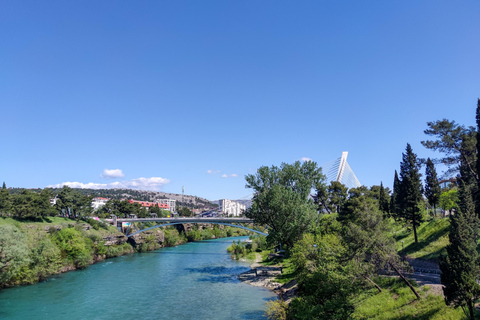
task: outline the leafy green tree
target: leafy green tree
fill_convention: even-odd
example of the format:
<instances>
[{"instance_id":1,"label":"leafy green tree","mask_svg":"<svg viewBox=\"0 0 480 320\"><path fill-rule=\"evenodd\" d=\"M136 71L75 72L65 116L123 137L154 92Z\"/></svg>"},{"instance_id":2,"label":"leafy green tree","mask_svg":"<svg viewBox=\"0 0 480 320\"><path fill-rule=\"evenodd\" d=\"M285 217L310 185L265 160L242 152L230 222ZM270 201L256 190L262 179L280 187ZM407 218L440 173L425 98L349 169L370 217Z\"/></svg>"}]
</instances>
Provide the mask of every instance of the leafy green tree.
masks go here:
<instances>
[{"instance_id":1,"label":"leafy green tree","mask_svg":"<svg viewBox=\"0 0 480 320\"><path fill-rule=\"evenodd\" d=\"M0 287L4 286L12 278L13 278L23 265L28 263L29 250L28 249L26 236L20 229L13 225L0 225Z\"/></svg>"},{"instance_id":2,"label":"leafy green tree","mask_svg":"<svg viewBox=\"0 0 480 320\"><path fill-rule=\"evenodd\" d=\"M193 215L192 211L188 208L184 206L182 207L178 210L179 217L180 216L182 216L189 217Z\"/></svg>"},{"instance_id":3,"label":"leafy green tree","mask_svg":"<svg viewBox=\"0 0 480 320\"><path fill-rule=\"evenodd\" d=\"M458 208L459 197L458 193L458 189L456 187L449 189L445 190L440 194L439 201L439 206L445 211L451 211Z\"/></svg>"},{"instance_id":4,"label":"leafy green tree","mask_svg":"<svg viewBox=\"0 0 480 320\"><path fill-rule=\"evenodd\" d=\"M62 251L64 257L78 268L84 268L88 266L92 261L93 243L90 239L86 237L82 237L81 232L73 228L64 228L54 234L53 239Z\"/></svg>"},{"instance_id":5,"label":"leafy green tree","mask_svg":"<svg viewBox=\"0 0 480 320\"><path fill-rule=\"evenodd\" d=\"M348 195L348 188L344 185L341 183L337 181L332 181L328 187L327 188L328 196L329 194L328 201L328 205L331 210L329 211L334 212L339 212L343 204L346 200Z\"/></svg>"},{"instance_id":6,"label":"leafy green tree","mask_svg":"<svg viewBox=\"0 0 480 320\"><path fill-rule=\"evenodd\" d=\"M379 210L377 201L374 198L374 193L367 190L364 186L356 189L351 189L351 195L346 202L339 215L337 220L341 221L343 227L341 233L344 245L346 249L343 259L349 261L355 265L356 275L373 284L381 292L381 288L369 278L379 269L387 264L392 267L418 298L420 298L419 294L405 277L401 273L399 269L401 265L399 256L398 256L393 238L388 233L389 229L388 225L384 219L384 214Z\"/></svg>"},{"instance_id":7,"label":"leafy green tree","mask_svg":"<svg viewBox=\"0 0 480 320\"><path fill-rule=\"evenodd\" d=\"M298 276L299 296L292 301L288 309L288 319L350 319L355 309L355 298L361 287L360 283L355 275L355 265L350 261L342 259L345 249L339 237L332 234L314 237L310 234L305 234L302 239L297 242L292 249L292 262Z\"/></svg>"},{"instance_id":8,"label":"leafy green tree","mask_svg":"<svg viewBox=\"0 0 480 320\"><path fill-rule=\"evenodd\" d=\"M388 216L390 212L390 192L389 188L384 188L383 184L381 181L380 186L376 185L372 186L370 190L375 200L377 200L379 210L383 212L384 216Z\"/></svg>"},{"instance_id":9,"label":"leafy green tree","mask_svg":"<svg viewBox=\"0 0 480 320\"><path fill-rule=\"evenodd\" d=\"M429 203L433 208L433 215L437 214L436 213L436 208L439 203L440 198L441 190L434 164L429 157L426 162L425 185L425 195Z\"/></svg>"},{"instance_id":10,"label":"leafy green tree","mask_svg":"<svg viewBox=\"0 0 480 320\"><path fill-rule=\"evenodd\" d=\"M308 161L302 163L298 161L293 164L283 164L279 167L274 166L270 167L264 166L260 167L255 175L251 174L246 176L246 187L255 191L251 208L246 211L246 216L252 219L258 224L268 226L270 232L267 238L268 244L281 244L291 248L304 232L308 232L313 226L315 221L318 216L315 204L309 196L313 188L324 188L324 176L315 162Z\"/></svg>"},{"instance_id":11,"label":"leafy green tree","mask_svg":"<svg viewBox=\"0 0 480 320\"><path fill-rule=\"evenodd\" d=\"M445 300L447 304L452 304L456 306L467 307L470 320L475 319L474 312L474 304L480 297L480 286L477 281L480 277L480 259L477 249L478 230L479 224L471 194L470 187L461 181L460 186L460 200L461 204L455 214L450 215L451 223L449 235L450 243L447 247L447 256L441 258L440 262L441 276L441 281L445 285L444 290Z\"/></svg>"},{"instance_id":12,"label":"leafy green tree","mask_svg":"<svg viewBox=\"0 0 480 320\"><path fill-rule=\"evenodd\" d=\"M422 185L420 179L421 175L419 171L420 165L417 160L417 156L413 151L409 143L408 145L407 143L406 152L402 154L402 161L400 165L400 191L397 198L399 205L401 218L406 222L412 225L414 235L415 243L418 243L417 228L422 221L420 205L423 199L422 194Z\"/></svg>"}]
</instances>

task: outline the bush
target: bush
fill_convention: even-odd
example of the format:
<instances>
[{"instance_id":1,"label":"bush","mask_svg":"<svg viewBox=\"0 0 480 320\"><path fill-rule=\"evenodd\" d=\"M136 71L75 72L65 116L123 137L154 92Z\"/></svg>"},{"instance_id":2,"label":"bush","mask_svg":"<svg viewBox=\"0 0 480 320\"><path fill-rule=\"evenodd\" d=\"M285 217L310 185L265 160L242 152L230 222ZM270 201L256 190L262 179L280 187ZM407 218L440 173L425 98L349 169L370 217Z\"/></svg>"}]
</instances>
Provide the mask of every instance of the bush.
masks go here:
<instances>
[{"instance_id":1,"label":"bush","mask_svg":"<svg viewBox=\"0 0 480 320\"><path fill-rule=\"evenodd\" d=\"M72 263L78 268L85 268L89 264L93 262L92 256L93 250L92 251L93 243L91 239L83 237L81 232L73 228L64 228L56 233L53 237L53 239L62 251L63 255L68 261Z\"/></svg>"}]
</instances>

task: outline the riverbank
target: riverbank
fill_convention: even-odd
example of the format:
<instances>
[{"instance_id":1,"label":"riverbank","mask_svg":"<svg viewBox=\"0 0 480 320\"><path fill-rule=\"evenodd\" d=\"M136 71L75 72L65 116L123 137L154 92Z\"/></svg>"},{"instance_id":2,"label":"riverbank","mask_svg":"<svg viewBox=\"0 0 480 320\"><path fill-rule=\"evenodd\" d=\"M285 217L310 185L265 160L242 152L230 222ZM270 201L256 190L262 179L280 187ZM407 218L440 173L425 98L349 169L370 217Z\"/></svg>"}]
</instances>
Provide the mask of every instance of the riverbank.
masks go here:
<instances>
[{"instance_id":1,"label":"riverbank","mask_svg":"<svg viewBox=\"0 0 480 320\"><path fill-rule=\"evenodd\" d=\"M280 300L289 303L297 294L297 290L298 288L296 279L283 284L276 281L277 277L283 274L283 267L279 265L266 266L261 264L262 258L260 254L256 253L255 258L250 267L251 269L239 275L238 279L245 283L253 286L266 288L274 292Z\"/></svg>"},{"instance_id":2,"label":"riverbank","mask_svg":"<svg viewBox=\"0 0 480 320\"><path fill-rule=\"evenodd\" d=\"M53 217L37 220L19 220L6 217L1 217L0 222L0 283L0 288L32 284L45 280L49 276L78 269L82 269L103 260L137 252L144 252L201 240L246 235L244 230L221 226L213 226L185 225L178 228L172 227L167 227L151 229L132 238L128 238L113 226L91 219L87 221L70 219L61 217Z\"/></svg>"}]
</instances>

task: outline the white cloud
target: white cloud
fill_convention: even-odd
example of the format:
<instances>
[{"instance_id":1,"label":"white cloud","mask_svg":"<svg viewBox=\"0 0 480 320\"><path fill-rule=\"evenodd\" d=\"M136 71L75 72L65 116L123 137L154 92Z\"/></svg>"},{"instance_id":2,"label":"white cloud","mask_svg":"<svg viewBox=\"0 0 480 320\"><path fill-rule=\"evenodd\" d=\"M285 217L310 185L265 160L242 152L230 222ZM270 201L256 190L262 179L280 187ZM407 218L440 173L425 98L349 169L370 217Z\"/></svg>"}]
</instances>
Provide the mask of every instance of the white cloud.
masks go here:
<instances>
[{"instance_id":1,"label":"white cloud","mask_svg":"<svg viewBox=\"0 0 480 320\"><path fill-rule=\"evenodd\" d=\"M238 177L238 175L236 174L231 174L230 177Z\"/></svg>"},{"instance_id":2,"label":"white cloud","mask_svg":"<svg viewBox=\"0 0 480 320\"><path fill-rule=\"evenodd\" d=\"M227 174L224 174L220 177L225 178L229 177L228 176Z\"/></svg>"},{"instance_id":3,"label":"white cloud","mask_svg":"<svg viewBox=\"0 0 480 320\"><path fill-rule=\"evenodd\" d=\"M119 181L111 183L105 184L98 183L64 182L59 184L46 186L49 188L60 188L66 185L72 188L93 189L114 189L112 188L127 189L150 190L154 191L159 189L166 184L171 183L169 179L158 177L154 177L146 178L142 177L140 178L123 181Z\"/></svg>"},{"instance_id":4,"label":"white cloud","mask_svg":"<svg viewBox=\"0 0 480 320\"><path fill-rule=\"evenodd\" d=\"M108 179L114 179L124 177L124 174L121 169L104 169L103 173L102 173L101 177Z\"/></svg>"},{"instance_id":5,"label":"white cloud","mask_svg":"<svg viewBox=\"0 0 480 320\"><path fill-rule=\"evenodd\" d=\"M303 157L299 160L307 162L308 161L312 161L312 159L307 157Z\"/></svg>"},{"instance_id":6,"label":"white cloud","mask_svg":"<svg viewBox=\"0 0 480 320\"><path fill-rule=\"evenodd\" d=\"M208 175L209 174L212 174L214 172L211 170L207 170Z\"/></svg>"}]
</instances>

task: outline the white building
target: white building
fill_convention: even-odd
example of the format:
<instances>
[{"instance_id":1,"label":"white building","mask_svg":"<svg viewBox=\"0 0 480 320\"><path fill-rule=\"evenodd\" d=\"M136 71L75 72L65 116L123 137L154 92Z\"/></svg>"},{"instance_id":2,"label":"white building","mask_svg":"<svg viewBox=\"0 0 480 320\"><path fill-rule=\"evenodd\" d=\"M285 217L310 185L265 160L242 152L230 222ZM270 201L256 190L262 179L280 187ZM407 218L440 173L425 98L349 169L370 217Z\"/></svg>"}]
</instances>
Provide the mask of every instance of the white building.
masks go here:
<instances>
[{"instance_id":1,"label":"white building","mask_svg":"<svg viewBox=\"0 0 480 320\"><path fill-rule=\"evenodd\" d=\"M91 204L94 210L96 210L101 207L105 205L109 200L108 198L97 197L92 199L92 203Z\"/></svg>"},{"instance_id":2,"label":"white building","mask_svg":"<svg viewBox=\"0 0 480 320\"><path fill-rule=\"evenodd\" d=\"M220 200L219 201L219 210L228 216L232 215L233 216L241 216L246 209L246 206L238 202L227 199L222 199Z\"/></svg>"},{"instance_id":3,"label":"white building","mask_svg":"<svg viewBox=\"0 0 480 320\"><path fill-rule=\"evenodd\" d=\"M176 200L172 199L157 199L156 202L166 204L170 207L169 208L168 210L173 213L176 212Z\"/></svg>"}]
</instances>

